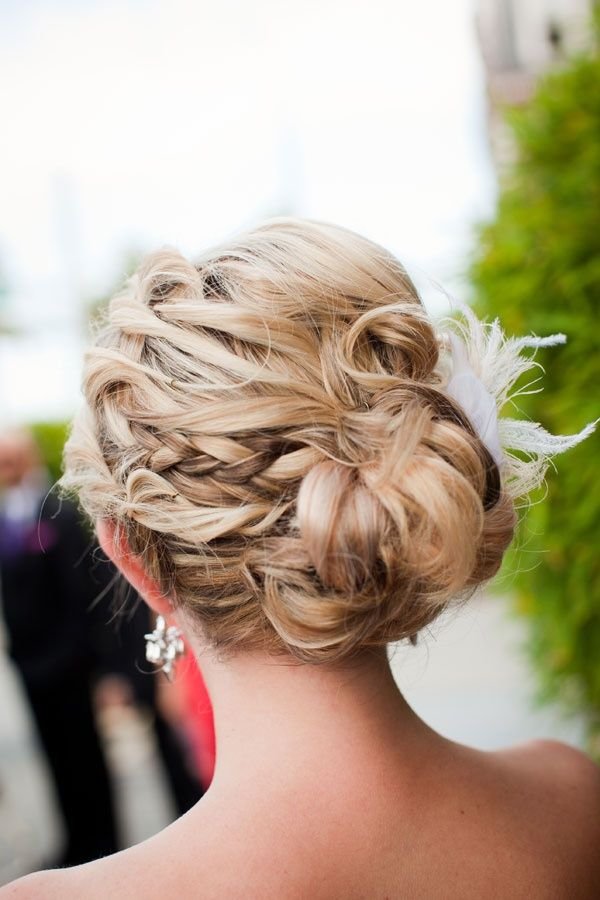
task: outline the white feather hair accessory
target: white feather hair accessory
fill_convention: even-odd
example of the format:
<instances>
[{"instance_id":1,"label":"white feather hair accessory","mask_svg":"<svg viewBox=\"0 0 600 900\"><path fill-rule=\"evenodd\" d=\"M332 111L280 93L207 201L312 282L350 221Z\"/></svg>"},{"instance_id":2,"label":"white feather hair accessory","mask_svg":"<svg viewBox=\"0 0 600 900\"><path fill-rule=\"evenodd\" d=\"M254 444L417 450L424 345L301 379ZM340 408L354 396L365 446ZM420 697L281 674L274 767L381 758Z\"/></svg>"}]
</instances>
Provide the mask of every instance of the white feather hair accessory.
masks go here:
<instances>
[{"instance_id":1,"label":"white feather hair accessory","mask_svg":"<svg viewBox=\"0 0 600 900\"><path fill-rule=\"evenodd\" d=\"M572 448L591 435L600 419L587 425L578 433L566 436L550 434L539 422L498 416L502 408L521 395L538 392L543 388L531 389L539 377L511 393L512 388L522 374L536 367L543 371L543 367L534 359L536 349L566 343L566 335L511 337L505 335L498 319L488 323L480 320L469 306L455 304L462 318L446 317L437 321L437 333L442 349L447 351L446 364L450 363L450 371L444 371L444 359L441 360L441 375L446 391L461 407L502 471L507 489L515 498L523 496L542 484L546 470L553 456ZM523 354L525 349L534 349L534 354Z\"/></svg>"}]
</instances>

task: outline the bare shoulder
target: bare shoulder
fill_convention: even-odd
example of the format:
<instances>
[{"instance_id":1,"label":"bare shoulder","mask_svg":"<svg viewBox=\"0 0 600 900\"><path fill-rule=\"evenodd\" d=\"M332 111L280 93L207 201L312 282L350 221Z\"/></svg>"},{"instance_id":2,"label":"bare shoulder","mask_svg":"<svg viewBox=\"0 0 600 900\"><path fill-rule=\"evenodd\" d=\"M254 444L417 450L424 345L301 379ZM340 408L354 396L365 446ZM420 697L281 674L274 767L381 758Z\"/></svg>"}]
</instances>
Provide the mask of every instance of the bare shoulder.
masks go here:
<instances>
[{"instance_id":1,"label":"bare shoulder","mask_svg":"<svg viewBox=\"0 0 600 900\"><path fill-rule=\"evenodd\" d=\"M74 884L69 890L69 884L71 880L68 875L68 870L49 870L36 872L18 879L0 888L0 900L71 900L75 900L76 894Z\"/></svg>"},{"instance_id":2,"label":"bare shoulder","mask_svg":"<svg viewBox=\"0 0 600 900\"><path fill-rule=\"evenodd\" d=\"M87 863L68 868L40 871L21 878L0 888L0 900L105 900L108 896L116 900L137 900L141 897L153 897L171 894L183 897L198 896L198 885L202 884L202 897L222 896L211 890L211 855L204 850L210 845L192 829L181 826L181 819L163 831L132 847ZM170 866L165 866L164 859L170 859ZM190 855L189 848L193 846L195 852ZM180 827L173 832L174 825Z\"/></svg>"},{"instance_id":3,"label":"bare shoulder","mask_svg":"<svg viewBox=\"0 0 600 900\"><path fill-rule=\"evenodd\" d=\"M536 833L541 847L571 882L572 896L586 896L586 885L600 885L600 856L597 849L600 844L600 768L582 751L556 740L536 740L496 754L510 772L511 783L516 786L517 802L521 804L523 813Z\"/></svg>"},{"instance_id":4,"label":"bare shoulder","mask_svg":"<svg viewBox=\"0 0 600 900\"><path fill-rule=\"evenodd\" d=\"M499 753L508 761L519 766L524 775L528 775L541 789L550 788L555 799L573 806L573 811L584 816L590 812L597 821L600 802L600 768L583 752L567 744L554 740L535 740Z\"/></svg>"},{"instance_id":5,"label":"bare shoulder","mask_svg":"<svg viewBox=\"0 0 600 900\"><path fill-rule=\"evenodd\" d=\"M67 868L38 871L14 881L0 888L0 900L84 900L102 900L109 895L121 898L136 896L130 891L123 874L123 866L118 866L118 858L131 851L123 852L84 864Z\"/></svg>"},{"instance_id":6,"label":"bare shoulder","mask_svg":"<svg viewBox=\"0 0 600 900\"><path fill-rule=\"evenodd\" d=\"M0 900L104 900L109 896L123 900L132 900L141 896L151 896L144 870L140 871L133 860L129 865L115 867L112 861L115 857L106 857L100 860L78 866L62 869L39 871L23 877L0 888ZM155 880L160 884L160 876Z\"/></svg>"}]
</instances>

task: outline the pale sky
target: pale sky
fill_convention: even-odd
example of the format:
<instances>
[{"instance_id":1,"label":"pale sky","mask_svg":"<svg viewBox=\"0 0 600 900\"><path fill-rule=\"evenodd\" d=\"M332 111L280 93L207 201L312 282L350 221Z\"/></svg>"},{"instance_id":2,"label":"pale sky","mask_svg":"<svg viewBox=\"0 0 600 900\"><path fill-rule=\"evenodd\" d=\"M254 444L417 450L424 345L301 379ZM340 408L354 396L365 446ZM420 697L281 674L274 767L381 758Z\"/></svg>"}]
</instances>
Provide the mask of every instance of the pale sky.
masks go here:
<instances>
[{"instance_id":1,"label":"pale sky","mask_svg":"<svg viewBox=\"0 0 600 900\"><path fill-rule=\"evenodd\" d=\"M236 229L281 212L326 219L351 227L388 246L407 264L432 308L443 302L429 279L461 292L460 274L472 245L472 226L493 211L495 186L486 140L484 84L475 38L472 0L302 0L112 0L20 0L19 4L0 0L0 262L11 289L8 314L27 331L19 340L0 339L0 415L6 419L70 414L76 401L81 342L78 334L83 298L97 296L119 279L126 253L172 243L190 255Z\"/></svg>"}]
</instances>

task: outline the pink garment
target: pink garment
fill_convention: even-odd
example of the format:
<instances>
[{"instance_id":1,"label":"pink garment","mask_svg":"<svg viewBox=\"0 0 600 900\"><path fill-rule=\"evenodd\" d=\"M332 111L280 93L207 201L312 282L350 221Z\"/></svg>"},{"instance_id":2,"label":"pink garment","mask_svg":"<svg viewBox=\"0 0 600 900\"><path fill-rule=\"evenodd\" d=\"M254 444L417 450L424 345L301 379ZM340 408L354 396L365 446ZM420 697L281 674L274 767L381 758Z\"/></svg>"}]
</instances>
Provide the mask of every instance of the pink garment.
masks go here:
<instances>
[{"instance_id":1,"label":"pink garment","mask_svg":"<svg viewBox=\"0 0 600 900\"><path fill-rule=\"evenodd\" d=\"M193 655L188 653L179 663L177 674L177 681L181 686L186 712L186 726L190 739L192 753L205 791L212 781L215 763L215 739L213 715L210 699L202 675Z\"/></svg>"}]
</instances>

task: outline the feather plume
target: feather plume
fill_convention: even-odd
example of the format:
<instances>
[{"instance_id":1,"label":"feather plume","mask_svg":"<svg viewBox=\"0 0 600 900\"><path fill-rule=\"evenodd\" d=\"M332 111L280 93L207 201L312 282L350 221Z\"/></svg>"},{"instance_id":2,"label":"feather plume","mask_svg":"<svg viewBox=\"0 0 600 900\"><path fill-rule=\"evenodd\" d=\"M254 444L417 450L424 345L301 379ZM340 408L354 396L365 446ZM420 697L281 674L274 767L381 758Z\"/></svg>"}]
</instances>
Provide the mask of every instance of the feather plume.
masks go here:
<instances>
[{"instance_id":1,"label":"feather plume","mask_svg":"<svg viewBox=\"0 0 600 900\"><path fill-rule=\"evenodd\" d=\"M591 435L600 419L585 426L580 432L570 435L553 435L539 423L530 420L499 417L503 407L520 396L543 390L535 386L541 379L545 369L534 358L537 349L566 343L565 334L543 336L531 335L520 337L510 337L505 334L497 318L490 322L481 321L469 306L453 302L453 308L458 315L445 316L437 321L436 325L442 349L448 351L445 358L441 357L439 373L447 387L452 382L452 370L448 371L448 361L452 359L453 335L458 335L464 342L468 364L489 395L495 400L497 423L492 423L495 433L491 442L498 441L502 452L501 468L507 489L516 498L524 496L542 484L547 468L553 457L570 449ZM536 369L536 377L518 389L514 387L522 375ZM476 398L464 403L466 413L478 402ZM477 429L477 417L471 412L470 417ZM489 444L489 433L485 441Z\"/></svg>"}]
</instances>

